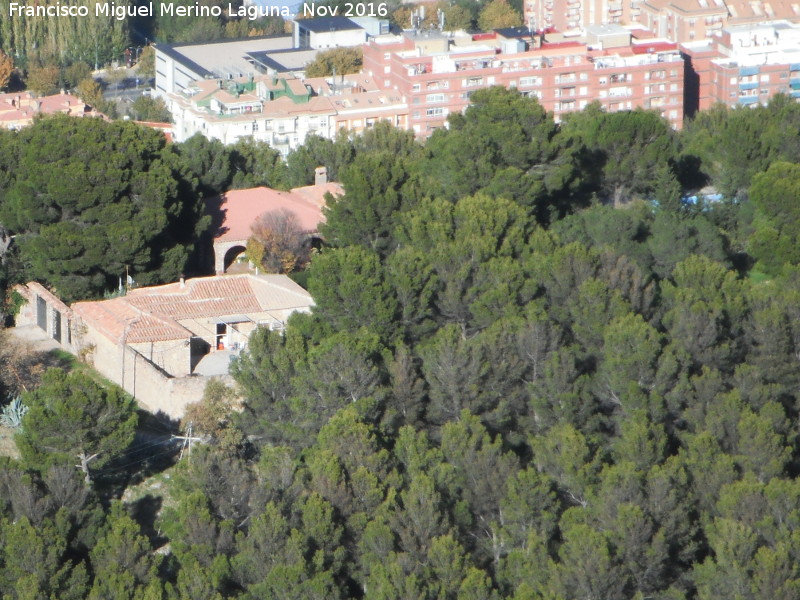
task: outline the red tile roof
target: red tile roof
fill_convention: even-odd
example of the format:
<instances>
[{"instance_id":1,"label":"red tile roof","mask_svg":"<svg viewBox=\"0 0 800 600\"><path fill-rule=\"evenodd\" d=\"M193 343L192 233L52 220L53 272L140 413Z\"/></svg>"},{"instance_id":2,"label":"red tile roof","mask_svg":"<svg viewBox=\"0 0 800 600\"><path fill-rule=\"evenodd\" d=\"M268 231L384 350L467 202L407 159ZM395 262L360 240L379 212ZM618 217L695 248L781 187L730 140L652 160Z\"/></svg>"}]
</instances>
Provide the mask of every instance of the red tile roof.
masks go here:
<instances>
[{"instance_id":1,"label":"red tile roof","mask_svg":"<svg viewBox=\"0 0 800 600\"><path fill-rule=\"evenodd\" d=\"M317 232L320 223L324 221L323 211L325 194L340 195L344 192L342 186L336 182L327 184L302 187L286 192L264 187L230 191L220 197L212 198L207 201L207 208L214 219L214 242L240 241L247 240L252 234L251 227L258 217L268 212L279 210L288 210L297 216L303 230L312 233Z\"/></svg>"},{"instance_id":2,"label":"red tile roof","mask_svg":"<svg viewBox=\"0 0 800 600\"><path fill-rule=\"evenodd\" d=\"M244 274L189 279L184 282L130 290L126 296L102 301L79 302L73 305L72 310L82 321L116 343L153 342L192 338L193 333L179 322L199 318L217 318L307 307L313 304L311 297L304 289L284 275L256 275Z\"/></svg>"},{"instance_id":3,"label":"red tile roof","mask_svg":"<svg viewBox=\"0 0 800 600\"><path fill-rule=\"evenodd\" d=\"M95 112L82 101L79 97L66 93L57 94L49 96L37 97L30 92L0 93L0 123L18 127L29 125L35 116L40 115L63 113L73 116L97 116L103 118L107 118L100 113Z\"/></svg>"}]
</instances>

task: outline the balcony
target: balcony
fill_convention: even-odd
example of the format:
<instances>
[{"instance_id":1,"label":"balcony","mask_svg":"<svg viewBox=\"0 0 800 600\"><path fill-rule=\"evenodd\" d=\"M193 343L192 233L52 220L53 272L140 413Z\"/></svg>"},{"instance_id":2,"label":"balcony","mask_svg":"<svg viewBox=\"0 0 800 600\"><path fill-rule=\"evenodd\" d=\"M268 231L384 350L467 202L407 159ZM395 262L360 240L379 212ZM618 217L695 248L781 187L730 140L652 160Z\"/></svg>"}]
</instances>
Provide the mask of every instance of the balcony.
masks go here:
<instances>
[{"instance_id":1,"label":"balcony","mask_svg":"<svg viewBox=\"0 0 800 600\"><path fill-rule=\"evenodd\" d=\"M608 96L614 98L631 96L632 94L631 88L625 87L618 87L616 88L612 88L608 90Z\"/></svg>"}]
</instances>

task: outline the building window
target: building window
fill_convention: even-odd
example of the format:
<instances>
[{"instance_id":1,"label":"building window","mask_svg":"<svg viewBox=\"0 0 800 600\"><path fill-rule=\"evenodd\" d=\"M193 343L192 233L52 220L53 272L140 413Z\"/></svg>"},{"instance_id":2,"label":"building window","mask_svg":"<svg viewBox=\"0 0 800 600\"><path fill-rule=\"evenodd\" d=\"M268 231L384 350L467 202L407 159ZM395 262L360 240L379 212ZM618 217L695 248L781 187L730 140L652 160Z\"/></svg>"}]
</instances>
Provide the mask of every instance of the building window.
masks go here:
<instances>
[{"instance_id":1,"label":"building window","mask_svg":"<svg viewBox=\"0 0 800 600\"><path fill-rule=\"evenodd\" d=\"M437 108L430 108L426 110L426 116L429 117L435 117L444 116L445 113L444 108L440 107L435 107Z\"/></svg>"},{"instance_id":2,"label":"building window","mask_svg":"<svg viewBox=\"0 0 800 600\"><path fill-rule=\"evenodd\" d=\"M412 85L412 92L417 92L421 90L421 85L418 83Z\"/></svg>"},{"instance_id":3,"label":"building window","mask_svg":"<svg viewBox=\"0 0 800 600\"><path fill-rule=\"evenodd\" d=\"M440 93L436 94L428 94L426 97L426 102L429 103L440 103L445 101L445 95Z\"/></svg>"}]
</instances>

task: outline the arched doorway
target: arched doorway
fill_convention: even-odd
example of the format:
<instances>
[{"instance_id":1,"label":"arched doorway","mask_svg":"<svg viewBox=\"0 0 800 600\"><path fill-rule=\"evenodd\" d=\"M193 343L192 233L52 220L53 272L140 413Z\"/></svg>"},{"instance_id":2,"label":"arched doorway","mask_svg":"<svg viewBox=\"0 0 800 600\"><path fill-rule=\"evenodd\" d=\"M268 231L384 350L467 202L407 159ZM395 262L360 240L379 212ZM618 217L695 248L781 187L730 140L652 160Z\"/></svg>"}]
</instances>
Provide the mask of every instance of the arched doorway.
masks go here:
<instances>
[{"instance_id":1,"label":"arched doorway","mask_svg":"<svg viewBox=\"0 0 800 600\"><path fill-rule=\"evenodd\" d=\"M239 257L243 255L246 249L245 247L240 245L236 245L228 249L225 253L223 264L223 271L228 272L230 267L236 262Z\"/></svg>"}]
</instances>

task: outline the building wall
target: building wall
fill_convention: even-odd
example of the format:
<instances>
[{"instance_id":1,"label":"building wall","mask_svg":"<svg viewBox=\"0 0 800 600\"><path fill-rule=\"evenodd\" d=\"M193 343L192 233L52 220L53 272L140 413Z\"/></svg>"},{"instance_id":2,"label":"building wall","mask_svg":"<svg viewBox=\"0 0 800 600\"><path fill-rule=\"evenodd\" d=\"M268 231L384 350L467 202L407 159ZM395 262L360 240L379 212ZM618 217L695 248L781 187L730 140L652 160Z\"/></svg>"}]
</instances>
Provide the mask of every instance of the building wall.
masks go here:
<instances>
[{"instance_id":1,"label":"building wall","mask_svg":"<svg viewBox=\"0 0 800 600\"><path fill-rule=\"evenodd\" d=\"M194 71L184 65L179 63L155 46L155 71L156 71L154 95L165 99L168 93L178 92L186 88L190 87L192 82L203 78L203 74Z\"/></svg>"},{"instance_id":2,"label":"building wall","mask_svg":"<svg viewBox=\"0 0 800 600\"><path fill-rule=\"evenodd\" d=\"M64 349L70 352L75 352L75 325L72 311L59 299L38 283L33 282L24 286L16 286L15 289L26 301L21 307L15 319L17 326L39 326L51 338L58 342ZM38 314L40 310L44 311L42 315Z\"/></svg>"},{"instance_id":3,"label":"building wall","mask_svg":"<svg viewBox=\"0 0 800 600\"><path fill-rule=\"evenodd\" d=\"M179 419L183 417L187 405L201 400L208 381L212 379L220 379L229 385L233 385L235 381L229 376L210 377L196 376L169 377L155 368L147 359L128 346L125 350L125 357L126 369L124 382L118 382L126 391L136 398L144 408L155 414L162 413L173 419Z\"/></svg>"},{"instance_id":4,"label":"building wall","mask_svg":"<svg viewBox=\"0 0 800 600\"><path fill-rule=\"evenodd\" d=\"M800 64L772 64L745 66L720 64L712 61L710 70L704 74L709 81L713 102L720 102L732 107L759 104L766 105L776 94L786 94L796 99L800 98Z\"/></svg>"},{"instance_id":5,"label":"building wall","mask_svg":"<svg viewBox=\"0 0 800 600\"><path fill-rule=\"evenodd\" d=\"M716 6L712 1L707 8L701 8L698 4L698 9L688 12L680 11L669 5L663 6L659 3L642 2L640 6L641 10L636 20L658 36L664 37L678 43L682 43L705 39L720 31L728 19L727 9L723 6Z\"/></svg>"},{"instance_id":6,"label":"building wall","mask_svg":"<svg viewBox=\"0 0 800 600\"><path fill-rule=\"evenodd\" d=\"M310 39L310 47L314 49L325 49L339 47L348 47L357 46L366 42L367 36L367 32L361 28L352 30L327 32L311 32Z\"/></svg>"},{"instance_id":7,"label":"building wall","mask_svg":"<svg viewBox=\"0 0 800 600\"><path fill-rule=\"evenodd\" d=\"M413 51L400 54L371 43L364 47L365 72L379 79L384 78L384 87L396 89L407 97L409 106L409 125L419 136L428 136L437 128L444 127L448 114L465 111L475 90L496 85L518 88L523 94L537 97L545 109L552 112L558 121L563 114L583 109L590 101L597 100L609 111L627 110L639 107L657 110L676 128L681 128L683 120L684 68L683 59L677 50L652 52L622 59L592 53L583 45L577 43L560 48L535 50L513 54L498 53L493 49L482 49L439 57L413 56Z\"/></svg>"},{"instance_id":8,"label":"building wall","mask_svg":"<svg viewBox=\"0 0 800 600\"><path fill-rule=\"evenodd\" d=\"M142 343L129 343L130 347L137 351L144 358L173 377L179 377L191 374L190 338L183 340L172 340Z\"/></svg>"},{"instance_id":9,"label":"building wall","mask_svg":"<svg viewBox=\"0 0 800 600\"><path fill-rule=\"evenodd\" d=\"M616 23L620 24L629 23L632 18L632 0L524 0L523 5L525 24L535 31L553 27L560 31L574 30L591 25L608 24Z\"/></svg>"},{"instance_id":10,"label":"building wall","mask_svg":"<svg viewBox=\"0 0 800 600\"><path fill-rule=\"evenodd\" d=\"M362 108L340 111L333 118L333 130L338 131L344 129L356 133L360 133L372 127L380 121L386 121L399 129L408 129L408 104L394 104L364 109Z\"/></svg>"},{"instance_id":11,"label":"building wall","mask_svg":"<svg viewBox=\"0 0 800 600\"><path fill-rule=\"evenodd\" d=\"M187 375L174 377L159 369L135 348L114 343L98 332L85 326L76 351L84 350L86 359L98 372L133 396L143 408L155 414L162 413L173 419L180 419L183 415L187 404L198 401L202 398L205 387L210 378L196 375ZM219 377L231 386L234 382L229 376Z\"/></svg>"},{"instance_id":12,"label":"building wall","mask_svg":"<svg viewBox=\"0 0 800 600\"><path fill-rule=\"evenodd\" d=\"M304 114L299 111L294 115L277 116L261 113L254 113L245 120L241 119L211 117L207 114L194 111L190 106L174 97L169 97L167 102L174 121L173 134L176 142L182 142L198 133L210 139L215 139L225 144L233 144L242 138L265 142L286 156L291 151L304 143L308 135L315 134L329 139L333 137L336 130L333 110L326 114L322 113Z\"/></svg>"},{"instance_id":13,"label":"building wall","mask_svg":"<svg viewBox=\"0 0 800 600\"><path fill-rule=\"evenodd\" d=\"M777 94L785 94L800 101L800 53L797 49L797 41L800 37L800 27L784 22L772 24L733 27L723 30L721 34L710 41L683 44L682 49L687 56L690 69L690 77L695 81L698 89L698 109L704 110L719 102L731 107L765 105Z\"/></svg>"}]
</instances>

